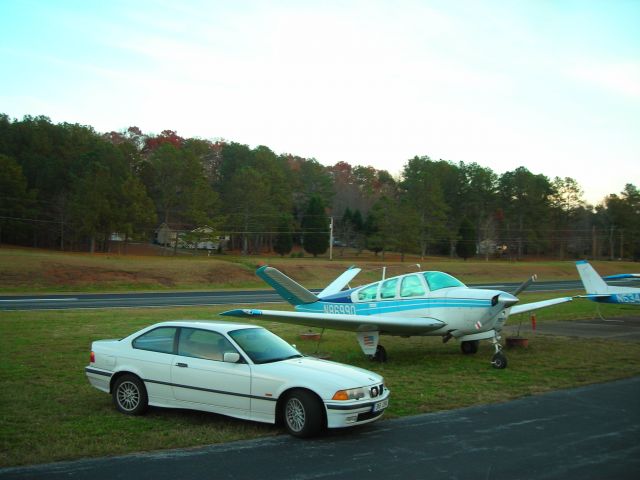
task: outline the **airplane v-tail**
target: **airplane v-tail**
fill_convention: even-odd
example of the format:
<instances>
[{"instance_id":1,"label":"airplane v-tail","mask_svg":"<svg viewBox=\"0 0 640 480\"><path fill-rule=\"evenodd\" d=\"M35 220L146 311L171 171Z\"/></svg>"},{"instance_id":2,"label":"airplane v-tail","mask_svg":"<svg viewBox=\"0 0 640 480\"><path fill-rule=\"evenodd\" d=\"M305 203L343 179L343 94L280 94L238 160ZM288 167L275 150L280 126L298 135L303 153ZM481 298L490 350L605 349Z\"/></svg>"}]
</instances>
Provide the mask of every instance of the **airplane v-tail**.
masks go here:
<instances>
[{"instance_id":1,"label":"airplane v-tail","mask_svg":"<svg viewBox=\"0 0 640 480\"><path fill-rule=\"evenodd\" d=\"M224 316L264 318L272 321L356 332L359 344L364 354L378 361L386 361L386 351L379 341L380 334L405 337L416 336L441 336L444 342L454 339L459 341L463 354L473 354L477 352L480 340L489 340L495 349L491 364L496 368L505 368L508 360L502 351L500 334L509 316L571 301L573 297L564 297L518 305L517 295L534 281L535 276L522 284L513 294L502 291L470 288L454 277L444 272L428 271L400 275L358 287L344 290L362 269L353 267L347 270L322 291L316 295L275 268L263 265L255 273L268 283L287 301L294 306L295 311L251 309L239 309L223 312Z\"/></svg>"}]
</instances>

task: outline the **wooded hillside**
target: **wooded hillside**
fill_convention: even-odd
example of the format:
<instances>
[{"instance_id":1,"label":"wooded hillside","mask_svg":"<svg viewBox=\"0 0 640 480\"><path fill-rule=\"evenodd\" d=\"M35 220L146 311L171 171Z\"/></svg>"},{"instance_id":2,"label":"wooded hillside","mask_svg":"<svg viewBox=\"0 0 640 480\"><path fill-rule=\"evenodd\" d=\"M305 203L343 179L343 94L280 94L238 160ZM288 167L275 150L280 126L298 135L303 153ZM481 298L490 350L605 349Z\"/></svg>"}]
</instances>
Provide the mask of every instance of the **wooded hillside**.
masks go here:
<instances>
[{"instance_id":1,"label":"wooded hillside","mask_svg":"<svg viewBox=\"0 0 640 480\"><path fill-rule=\"evenodd\" d=\"M610 194L596 207L585 204L580 186L571 178L550 178L521 167L500 175L478 164L431 159L423 154L407 160L398 179L385 170L349 165L348 160L324 167L316 159L275 153L266 146L251 147L231 141L182 138L172 130L147 135L134 126L120 132L98 133L92 127L66 123L56 124L42 116L13 120L3 113L0 117L0 243L86 251L106 249L114 235L123 240L152 241L160 224L180 234L173 239L174 246L197 246L202 242L228 238L225 247L249 254L273 250L287 256L294 245L302 245L309 254L320 255L327 250L332 217L335 246L384 252L455 255L509 256L542 255L559 257L640 258L640 191L630 182L622 192Z\"/></svg>"}]
</instances>

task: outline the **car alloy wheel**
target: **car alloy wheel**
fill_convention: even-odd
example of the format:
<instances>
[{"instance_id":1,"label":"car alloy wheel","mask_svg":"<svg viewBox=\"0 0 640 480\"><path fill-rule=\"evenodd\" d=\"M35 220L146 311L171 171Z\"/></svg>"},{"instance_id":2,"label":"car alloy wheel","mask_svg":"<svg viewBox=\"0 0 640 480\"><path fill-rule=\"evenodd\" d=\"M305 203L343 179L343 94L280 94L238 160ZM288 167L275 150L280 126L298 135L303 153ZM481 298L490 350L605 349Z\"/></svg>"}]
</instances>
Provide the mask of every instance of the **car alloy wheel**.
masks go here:
<instances>
[{"instance_id":1,"label":"car alloy wheel","mask_svg":"<svg viewBox=\"0 0 640 480\"><path fill-rule=\"evenodd\" d=\"M294 432L301 432L305 425L306 413L302 402L296 397L292 397L287 401L285 409L285 417L288 427Z\"/></svg>"},{"instance_id":2,"label":"car alloy wheel","mask_svg":"<svg viewBox=\"0 0 640 480\"><path fill-rule=\"evenodd\" d=\"M144 384L137 376L131 374L127 374L118 378L113 388L113 398L116 408L121 412L130 415L139 415L145 412L148 407L148 399L146 390Z\"/></svg>"},{"instance_id":3,"label":"car alloy wheel","mask_svg":"<svg viewBox=\"0 0 640 480\"><path fill-rule=\"evenodd\" d=\"M314 436L321 432L325 425L322 401L313 393L309 391L300 389L290 393L286 399L282 411L285 426L288 432L292 435L303 438Z\"/></svg>"},{"instance_id":4,"label":"car alloy wheel","mask_svg":"<svg viewBox=\"0 0 640 480\"><path fill-rule=\"evenodd\" d=\"M117 399L118 403L123 410L129 411L133 411L139 405L140 401L140 393L137 387L133 382L129 381L125 381L120 384L117 391Z\"/></svg>"}]
</instances>

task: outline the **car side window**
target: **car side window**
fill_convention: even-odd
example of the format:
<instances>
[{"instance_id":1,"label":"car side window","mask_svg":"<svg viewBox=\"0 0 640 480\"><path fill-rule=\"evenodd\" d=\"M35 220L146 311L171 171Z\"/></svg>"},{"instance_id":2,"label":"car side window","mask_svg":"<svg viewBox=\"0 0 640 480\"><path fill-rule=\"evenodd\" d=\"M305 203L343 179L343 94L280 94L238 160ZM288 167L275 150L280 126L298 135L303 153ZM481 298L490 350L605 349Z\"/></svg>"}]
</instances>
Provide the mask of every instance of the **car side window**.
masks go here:
<instances>
[{"instance_id":1,"label":"car side window","mask_svg":"<svg viewBox=\"0 0 640 480\"><path fill-rule=\"evenodd\" d=\"M382 299L387 299L396 297L396 290L398 279L394 278L386 281L382 285L380 295Z\"/></svg>"},{"instance_id":2,"label":"car side window","mask_svg":"<svg viewBox=\"0 0 640 480\"><path fill-rule=\"evenodd\" d=\"M222 361L224 357L224 353L237 351L229 341L222 335L216 332L207 330L188 328L182 328L178 344L178 355L217 361Z\"/></svg>"},{"instance_id":3,"label":"car side window","mask_svg":"<svg viewBox=\"0 0 640 480\"><path fill-rule=\"evenodd\" d=\"M422 296L426 294L425 290L418 276L416 275L411 275L403 278L400 291L401 297L405 297Z\"/></svg>"},{"instance_id":4,"label":"car side window","mask_svg":"<svg viewBox=\"0 0 640 480\"><path fill-rule=\"evenodd\" d=\"M173 354L174 350L174 341L177 328L175 327L160 327L145 333L133 340L132 344L133 348L163 353Z\"/></svg>"},{"instance_id":5,"label":"car side window","mask_svg":"<svg viewBox=\"0 0 640 480\"><path fill-rule=\"evenodd\" d=\"M377 296L378 283L377 283L365 288L364 288L358 292L358 300L360 301L375 300Z\"/></svg>"}]
</instances>

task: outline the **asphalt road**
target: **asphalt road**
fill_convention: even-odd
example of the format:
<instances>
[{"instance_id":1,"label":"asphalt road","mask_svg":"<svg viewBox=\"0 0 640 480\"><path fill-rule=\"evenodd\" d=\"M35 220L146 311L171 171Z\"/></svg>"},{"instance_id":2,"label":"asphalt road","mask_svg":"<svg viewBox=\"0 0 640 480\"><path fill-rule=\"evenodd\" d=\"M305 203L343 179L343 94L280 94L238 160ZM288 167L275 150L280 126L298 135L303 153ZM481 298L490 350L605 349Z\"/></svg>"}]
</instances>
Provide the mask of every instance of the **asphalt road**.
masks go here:
<instances>
[{"instance_id":1,"label":"asphalt road","mask_svg":"<svg viewBox=\"0 0 640 480\"><path fill-rule=\"evenodd\" d=\"M501 404L494 404L378 422L357 429L336 431L314 440L299 440L286 435L198 448L85 460L19 468L0 469L0 479L76 479L107 480L130 478L155 480L250 479L434 479L640 479L640 376L631 379L532 396Z\"/></svg>"},{"instance_id":2,"label":"asphalt road","mask_svg":"<svg viewBox=\"0 0 640 480\"><path fill-rule=\"evenodd\" d=\"M258 290L251 291L169 292L94 294L56 294L34 295L6 295L0 296L0 310L46 310L69 309L123 308L166 307L179 306L206 306L226 304L246 304L279 303L283 300L272 290ZM578 281L557 281L553 282L537 282L528 287L527 292L538 292L582 290L582 284ZM469 285L474 288L495 289L512 292L518 287L520 283L498 283ZM609 284L622 285L634 285L628 280L620 280Z\"/></svg>"},{"instance_id":3,"label":"asphalt road","mask_svg":"<svg viewBox=\"0 0 640 480\"><path fill-rule=\"evenodd\" d=\"M640 317L626 317L622 318L600 318L566 321L546 321L537 325L534 333L529 319L521 324L520 334L531 339L538 335L550 335L572 337L601 338L611 340L634 341L640 341ZM503 332L503 336L517 335L519 327L517 323L512 323L505 326ZM633 309L640 313L640 309L636 306L632 306Z\"/></svg>"},{"instance_id":4,"label":"asphalt road","mask_svg":"<svg viewBox=\"0 0 640 480\"><path fill-rule=\"evenodd\" d=\"M168 292L134 293L92 294L58 294L40 295L0 296L0 310L50 310L73 309L126 308L150 308L184 306L207 306L227 304L252 304L282 302L282 298L273 291L212 291L210 292Z\"/></svg>"}]
</instances>

